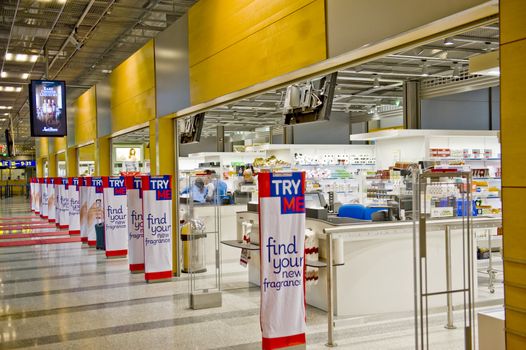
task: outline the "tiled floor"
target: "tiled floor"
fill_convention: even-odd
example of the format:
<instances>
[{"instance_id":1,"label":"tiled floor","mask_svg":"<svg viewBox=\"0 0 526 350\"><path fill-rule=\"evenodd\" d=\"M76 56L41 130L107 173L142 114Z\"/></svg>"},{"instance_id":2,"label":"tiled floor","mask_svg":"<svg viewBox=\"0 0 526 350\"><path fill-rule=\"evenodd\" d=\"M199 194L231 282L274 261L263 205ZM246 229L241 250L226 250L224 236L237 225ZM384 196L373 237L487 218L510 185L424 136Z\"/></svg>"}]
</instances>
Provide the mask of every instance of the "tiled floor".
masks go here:
<instances>
[{"instance_id":1,"label":"tiled floor","mask_svg":"<svg viewBox=\"0 0 526 350\"><path fill-rule=\"evenodd\" d=\"M188 306L188 280L185 275L168 283L146 284L142 275L129 273L126 259L106 260L103 252L82 247L80 243L0 248L0 349L18 349L36 347L43 349L260 349L259 309L259 289L246 284L246 273L226 265L223 276L223 307L205 310L191 310ZM412 313L393 315L371 315L336 321L335 339L340 349L414 349L414 333ZM462 349L462 328L447 331L444 327L445 317L444 313L434 313L430 317L431 349ZM307 311L308 349L324 349L327 338L326 312L309 307ZM0 217L27 215L27 204L22 199L0 200ZM501 304L502 284L498 283L495 295L487 292L485 277L481 276L480 297L486 306ZM456 323L460 325L461 312L456 312Z\"/></svg>"}]
</instances>

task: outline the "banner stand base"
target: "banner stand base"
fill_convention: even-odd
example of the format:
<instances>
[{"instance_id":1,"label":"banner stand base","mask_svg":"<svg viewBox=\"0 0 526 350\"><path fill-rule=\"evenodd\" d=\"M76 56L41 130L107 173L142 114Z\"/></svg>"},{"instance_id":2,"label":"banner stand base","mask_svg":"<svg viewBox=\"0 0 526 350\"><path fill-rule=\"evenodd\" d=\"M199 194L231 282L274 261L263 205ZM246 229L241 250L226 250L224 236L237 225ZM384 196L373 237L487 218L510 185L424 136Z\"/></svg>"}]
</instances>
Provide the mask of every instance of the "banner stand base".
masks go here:
<instances>
[{"instance_id":1,"label":"banner stand base","mask_svg":"<svg viewBox=\"0 0 526 350\"><path fill-rule=\"evenodd\" d=\"M194 292L190 294L190 308L195 310L202 309L213 308L222 306L222 295L221 291L215 291L213 292L208 292L204 293L200 292Z\"/></svg>"},{"instance_id":2,"label":"banner stand base","mask_svg":"<svg viewBox=\"0 0 526 350\"><path fill-rule=\"evenodd\" d=\"M165 278L161 279L147 280L145 281L148 283L152 283L167 282L171 282L172 280L172 278Z\"/></svg>"}]
</instances>

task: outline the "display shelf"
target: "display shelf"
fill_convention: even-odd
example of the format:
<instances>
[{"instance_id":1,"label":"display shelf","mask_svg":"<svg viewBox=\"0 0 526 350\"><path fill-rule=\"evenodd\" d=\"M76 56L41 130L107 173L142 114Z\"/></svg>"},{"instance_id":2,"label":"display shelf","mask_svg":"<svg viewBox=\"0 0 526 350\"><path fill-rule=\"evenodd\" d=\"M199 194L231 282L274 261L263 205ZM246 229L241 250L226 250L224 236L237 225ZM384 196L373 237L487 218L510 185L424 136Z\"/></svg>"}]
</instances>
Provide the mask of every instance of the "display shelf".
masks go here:
<instances>
[{"instance_id":1,"label":"display shelf","mask_svg":"<svg viewBox=\"0 0 526 350\"><path fill-rule=\"evenodd\" d=\"M310 267L319 268L326 268L327 266L327 264L326 260L322 259L318 260L312 260L306 259L306 266ZM342 266L345 264L343 263L334 263L333 266Z\"/></svg>"},{"instance_id":2,"label":"display shelf","mask_svg":"<svg viewBox=\"0 0 526 350\"><path fill-rule=\"evenodd\" d=\"M260 247L258 245L251 243L246 243L241 241L235 240L225 240L220 242L223 244L232 247L241 249L245 249L253 251L259 251Z\"/></svg>"}]
</instances>

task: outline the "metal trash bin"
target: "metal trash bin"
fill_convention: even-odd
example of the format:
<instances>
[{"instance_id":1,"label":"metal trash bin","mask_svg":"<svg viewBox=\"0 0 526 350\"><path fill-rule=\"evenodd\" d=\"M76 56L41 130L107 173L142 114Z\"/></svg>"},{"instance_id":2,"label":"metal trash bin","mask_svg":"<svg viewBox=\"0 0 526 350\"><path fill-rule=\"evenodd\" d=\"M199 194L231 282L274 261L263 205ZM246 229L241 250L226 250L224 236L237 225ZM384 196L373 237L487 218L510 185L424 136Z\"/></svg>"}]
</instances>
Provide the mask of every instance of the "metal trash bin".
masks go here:
<instances>
[{"instance_id":1,"label":"metal trash bin","mask_svg":"<svg viewBox=\"0 0 526 350\"><path fill-rule=\"evenodd\" d=\"M192 234L191 223L187 223L181 226L181 238L183 246L183 260L182 273L202 273L207 271L205 260L205 242L206 234L202 233Z\"/></svg>"}]
</instances>

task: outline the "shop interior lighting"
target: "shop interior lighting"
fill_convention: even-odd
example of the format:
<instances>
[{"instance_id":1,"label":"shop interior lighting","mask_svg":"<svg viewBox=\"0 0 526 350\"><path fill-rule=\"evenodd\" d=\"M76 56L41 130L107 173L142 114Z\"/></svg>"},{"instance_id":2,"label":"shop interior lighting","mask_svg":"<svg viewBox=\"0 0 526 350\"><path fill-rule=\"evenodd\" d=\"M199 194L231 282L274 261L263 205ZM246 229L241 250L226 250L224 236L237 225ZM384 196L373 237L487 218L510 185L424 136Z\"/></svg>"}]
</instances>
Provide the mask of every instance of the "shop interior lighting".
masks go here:
<instances>
[{"instance_id":1,"label":"shop interior lighting","mask_svg":"<svg viewBox=\"0 0 526 350\"><path fill-rule=\"evenodd\" d=\"M374 75L373 86L374 88L378 88L380 87L380 83L379 78L377 74Z\"/></svg>"},{"instance_id":2,"label":"shop interior lighting","mask_svg":"<svg viewBox=\"0 0 526 350\"><path fill-rule=\"evenodd\" d=\"M6 78L8 76L7 72L3 71L0 73L0 77L2 78Z\"/></svg>"},{"instance_id":3,"label":"shop interior lighting","mask_svg":"<svg viewBox=\"0 0 526 350\"><path fill-rule=\"evenodd\" d=\"M443 44L446 46L453 46L455 43L452 38L448 38L450 37L446 38L445 37Z\"/></svg>"},{"instance_id":4,"label":"shop interior lighting","mask_svg":"<svg viewBox=\"0 0 526 350\"><path fill-rule=\"evenodd\" d=\"M428 64L426 60L422 60L422 73L421 75L425 77L429 76L429 69Z\"/></svg>"},{"instance_id":5,"label":"shop interior lighting","mask_svg":"<svg viewBox=\"0 0 526 350\"><path fill-rule=\"evenodd\" d=\"M5 110L7 109L8 110L12 109L12 106L0 106L0 109Z\"/></svg>"},{"instance_id":6,"label":"shop interior lighting","mask_svg":"<svg viewBox=\"0 0 526 350\"><path fill-rule=\"evenodd\" d=\"M19 54L9 53L9 52L5 54L5 60L8 61L25 62L36 62L38 59L39 55L17 53Z\"/></svg>"},{"instance_id":7,"label":"shop interior lighting","mask_svg":"<svg viewBox=\"0 0 526 350\"><path fill-rule=\"evenodd\" d=\"M21 76L21 78L25 80L28 79L29 75L29 73L23 73Z\"/></svg>"}]
</instances>

